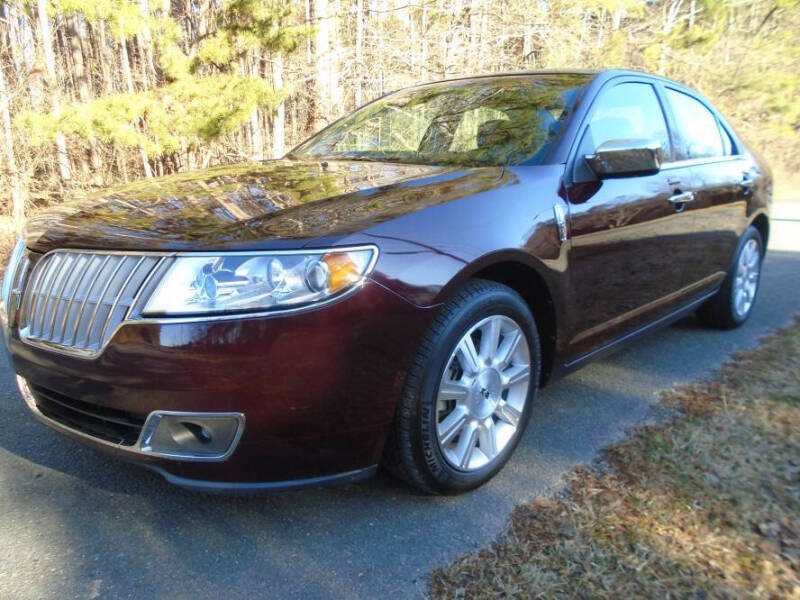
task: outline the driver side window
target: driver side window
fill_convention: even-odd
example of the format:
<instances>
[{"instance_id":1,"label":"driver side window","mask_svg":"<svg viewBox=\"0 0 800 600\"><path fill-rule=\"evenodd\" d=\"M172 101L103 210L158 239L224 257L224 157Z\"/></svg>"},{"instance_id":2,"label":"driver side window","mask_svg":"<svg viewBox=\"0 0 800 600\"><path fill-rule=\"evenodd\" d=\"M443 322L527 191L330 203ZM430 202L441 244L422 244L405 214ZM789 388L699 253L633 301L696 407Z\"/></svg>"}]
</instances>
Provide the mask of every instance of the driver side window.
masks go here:
<instances>
[{"instance_id":1,"label":"driver side window","mask_svg":"<svg viewBox=\"0 0 800 600\"><path fill-rule=\"evenodd\" d=\"M603 89L594 105L592 115L579 145L578 158L575 162L574 173L574 181L586 181L594 179L594 175L582 157L595 152L599 146L608 141L636 139L646 139L660 142L665 159L670 156L670 144L669 135L663 111L653 86L649 83L627 82Z\"/></svg>"},{"instance_id":2,"label":"driver side window","mask_svg":"<svg viewBox=\"0 0 800 600\"><path fill-rule=\"evenodd\" d=\"M646 83L622 83L608 90L604 90L596 105L587 132L591 139L590 153L607 141L627 139L653 139L660 142L665 156L669 155L669 135L661 106L652 86Z\"/></svg>"}]
</instances>

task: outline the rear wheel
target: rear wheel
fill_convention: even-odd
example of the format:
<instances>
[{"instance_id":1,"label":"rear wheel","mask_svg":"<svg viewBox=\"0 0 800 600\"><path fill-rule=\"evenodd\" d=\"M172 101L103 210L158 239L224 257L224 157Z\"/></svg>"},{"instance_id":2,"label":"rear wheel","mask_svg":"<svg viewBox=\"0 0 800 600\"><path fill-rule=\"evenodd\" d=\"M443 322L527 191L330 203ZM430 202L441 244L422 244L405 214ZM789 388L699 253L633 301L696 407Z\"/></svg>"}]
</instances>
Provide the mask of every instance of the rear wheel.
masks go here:
<instances>
[{"instance_id":1,"label":"rear wheel","mask_svg":"<svg viewBox=\"0 0 800 600\"><path fill-rule=\"evenodd\" d=\"M760 282L761 266L764 255L763 241L757 229L751 226L747 228L740 241L734 262L719 291L698 310L698 317L706 324L716 328L727 329L736 328L746 321L754 306Z\"/></svg>"},{"instance_id":2,"label":"rear wheel","mask_svg":"<svg viewBox=\"0 0 800 600\"><path fill-rule=\"evenodd\" d=\"M387 466L396 474L421 490L431 493L458 493L479 486L495 475L509 459L527 424L538 383L540 368L539 342L534 319L522 298L508 287L489 281L475 280L463 288L441 311L425 336L419 352L408 374L403 396L387 448Z\"/></svg>"}]
</instances>

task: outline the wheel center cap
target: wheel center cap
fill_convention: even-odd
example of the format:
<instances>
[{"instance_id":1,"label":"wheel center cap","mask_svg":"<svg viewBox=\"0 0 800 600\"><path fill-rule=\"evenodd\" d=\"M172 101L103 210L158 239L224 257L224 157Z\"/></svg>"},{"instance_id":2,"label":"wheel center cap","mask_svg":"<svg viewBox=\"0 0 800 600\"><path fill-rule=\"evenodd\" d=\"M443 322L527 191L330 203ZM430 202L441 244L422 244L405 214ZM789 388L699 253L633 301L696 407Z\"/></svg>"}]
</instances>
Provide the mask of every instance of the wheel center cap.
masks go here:
<instances>
[{"instance_id":1,"label":"wheel center cap","mask_svg":"<svg viewBox=\"0 0 800 600\"><path fill-rule=\"evenodd\" d=\"M499 372L493 368L487 368L480 373L475 379L472 385L470 395L470 413L472 417L481 420L488 418L494 411L501 398L502 390L502 381Z\"/></svg>"}]
</instances>

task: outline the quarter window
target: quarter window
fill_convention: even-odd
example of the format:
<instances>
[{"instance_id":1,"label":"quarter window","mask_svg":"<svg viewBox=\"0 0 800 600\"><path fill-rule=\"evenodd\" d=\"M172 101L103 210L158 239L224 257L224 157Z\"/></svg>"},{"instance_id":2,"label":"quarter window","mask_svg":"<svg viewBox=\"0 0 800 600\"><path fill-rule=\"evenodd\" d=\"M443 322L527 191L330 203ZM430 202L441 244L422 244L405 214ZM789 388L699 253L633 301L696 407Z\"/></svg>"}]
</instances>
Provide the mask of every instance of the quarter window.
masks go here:
<instances>
[{"instance_id":1,"label":"quarter window","mask_svg":"<svg viewBox=\"0 0 800 600\"><path fill-rule=\"evenodd\" d=\"M678 160L721 156L726 154L715 115L703 104L691 96L673 89L666 89L666 95L671 105L677 122L678 138L678 144L676 152Z\"/></svg>"}]
</instances>

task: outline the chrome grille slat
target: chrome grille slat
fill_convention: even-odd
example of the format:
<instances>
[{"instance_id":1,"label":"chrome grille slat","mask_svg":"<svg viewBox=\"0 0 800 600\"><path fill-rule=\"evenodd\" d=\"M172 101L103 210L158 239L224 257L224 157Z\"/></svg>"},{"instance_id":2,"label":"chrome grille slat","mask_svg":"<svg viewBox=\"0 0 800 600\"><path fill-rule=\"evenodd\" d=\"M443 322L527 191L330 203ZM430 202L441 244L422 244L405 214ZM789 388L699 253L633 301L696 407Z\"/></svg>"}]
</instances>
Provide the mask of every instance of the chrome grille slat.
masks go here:
<instances>
[{"instance_id":1,"label":"chrome grille slat","mask_svg":"<svg viewBox=\"0 0 800 600\"><path fill-rule=\"evenodd\" d=\"M80 276L77 282L73 287L73 291L68 302L67 302L62 321L60 333L58 337L59 343L63 343L65 339L67 320L73 303L83 281L86 276L90 271L90 267L94 259L94 255L87 257L86 263L86 267L80 274Z\"/></svg>"},{"instance_id":2,"label":"chrome grille slat","mask_svg":"<svg viewBox=\"0 0 800 600\"><path fill-rule=\"evenodd\" d=\"M109 289L115 277L122 267L127 261L127 257L121 257L111 274L107 279L101 293L99 295L95 304L91 317L87 326L84 341L84 346L88 345L92 328L96 319L99 308L103 304L103 300Z\"/></svg>"},{"instance_id":3,"label":"chrome grille slat","mask_svg":"<svg viewBox=\"0 0 800 600\"><path fill-rule=\"evenodd\" d=\"M31 314L32 317L31 322L33 328L35 329L36 315L40 314L38 311L43 296L52 276L53 270L53 262L47 263L47 264L43 274L42 275L42 285L36 289L36 298ZM55 257L52 261L56 261ZM35 331L31 332L35 335Z\"/></svg>"},{"instance_id":4,"label":"chrome grille slat","mask_svg":"<svg viewBox=\"0 0 800 600\"><path fill-rule=\"evenodd\" d=\"M30 343L43 345L80 356L93 356L100 352L120 324L124 321L140 290L162 257L145 253L130 254L64 250L51 252L35 262L22 295L19 325L21 339Z\"/></svg>"},{"instance_id":5,"label":"chrome grille slat","mask_svg":"<svg viewBox=\"0 0 800 600\"><path fill-rule=\"evenodd\" d=\"M26 294L22 304L23 308L23 316L31 315L36 292L34 291L38 289L38 284L41 278L42 270L40 269L34 269L28 289L28 293Z\"/></svg>"},{"instance_id":6,"label":"chrome grille slat","mask_svg":"<svg viewBox=\"0 0 800 600\"><path fill-rule=\"evenodd\" d=\"M123 295L131 280L138 270L141 265L144 261L145 257L141 256L133 268L127 276L120 287L118 292L112 303L107 316L105 320L99 338L103 339L105 335L112 318L115 308L119 303Z\"/></svg>"},{"instance_id":7,"label":"chrome grille slat","mask_svg":"<svg viewBox=\"0 0 800 600\"><path fill-rule=\"evenodd\" d=\"M97 283L102 272L112 255L106 255L102 262L98 268L94 279L89 286L86 292L86 294L79 308L75 321L75 326L72 335L70 345L74 346L77 340L78 333L80 324L83 318L84 312L87 302L91 296L94 287Z\"/></svg>"},{"instance_id":8,"label":"chrome grille slat","mask_svg":"<svg viewBox=\"0 0 800 600\"><path fill-rule=\"evenodd\" d=\"M55 301L52 307L49 325L49 332L48 337L52 339L52 335L56 317L59 307L61 303L64 290L76 267L79 258L78 256L69 257L67 258L72 258L69 269L63 269L61 275L60 285L58 294L55 297Z\"/></svg>"},{"instance_id":9,"label":"chrome grille slat","mask_svg":"<svg viewBox=\"0 0 800 600\"><path fill-rule=\"evenodd\" d=\"M46 318L52 297L53 289L62 274L63 276L62 264L67 261L69 257L57 257L61 259L56 262L56 258L54 256L53 263L49 268L49 275L47 291L44 294L44 303L40 312L40 317L38 331L37 335L42 336L44 332L44 327Z\"/></svg>"}]
</instances>

